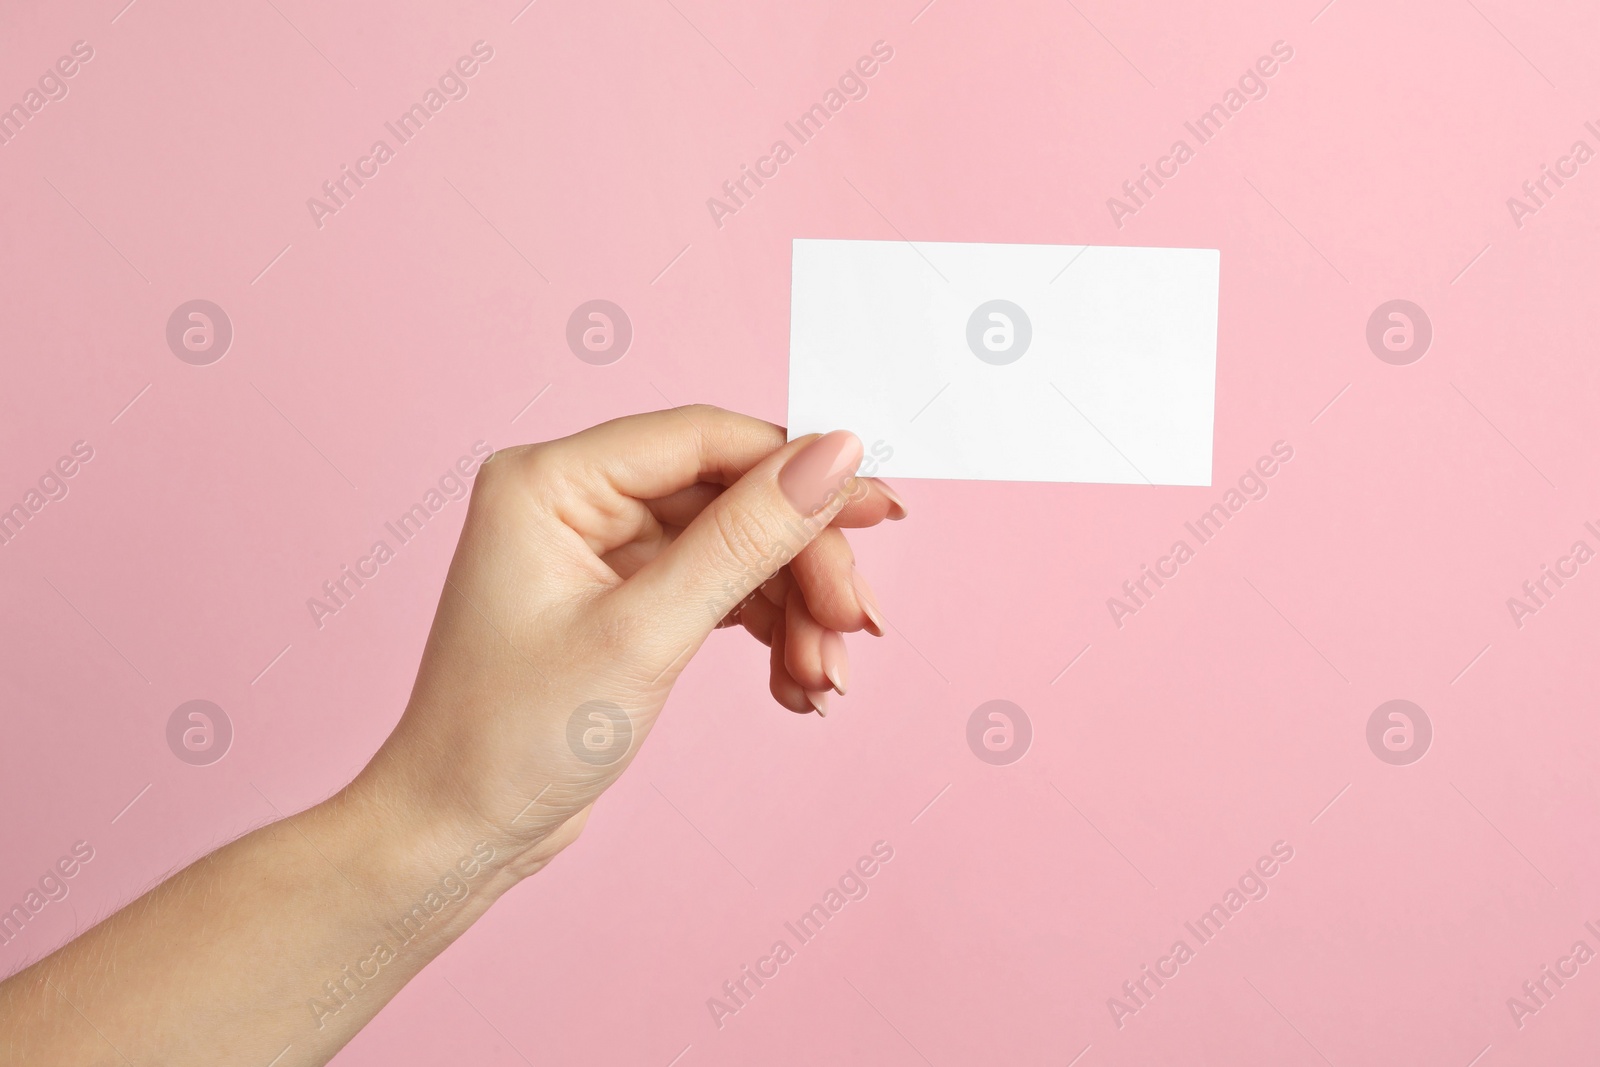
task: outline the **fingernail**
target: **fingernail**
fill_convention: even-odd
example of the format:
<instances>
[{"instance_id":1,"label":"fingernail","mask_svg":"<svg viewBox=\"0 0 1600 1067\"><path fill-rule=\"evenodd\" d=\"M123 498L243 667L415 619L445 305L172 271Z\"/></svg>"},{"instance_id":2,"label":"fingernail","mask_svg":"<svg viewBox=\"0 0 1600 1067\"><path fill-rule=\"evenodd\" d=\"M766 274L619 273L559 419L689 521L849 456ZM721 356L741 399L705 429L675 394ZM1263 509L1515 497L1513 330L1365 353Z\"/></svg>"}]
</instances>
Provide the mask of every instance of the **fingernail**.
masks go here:
<instances>
[{"instance_id":1,"label":"fingernail","mask_svg":"<svg viewBox=\"0 0 1600 1067\"><path fill-rule=\"evenodd\" d=\"M823 672L839 695L844 695L847 689L849 676L847 651L842 635L836 631L829 630L824 633L821 642L821 659Z\"/></svg>"},{"instance_id":2,"label":"fingernail","mask_svg":"<svg viewBox=\"0 0 1600 1067\"><path fill-rule=\"evenodd\" d=\"M852 570L852 584L859 603L868 620L867 629L876 636L884 636L886 632L886 621L870 586L858 570Z\"/></svg>"},{"instance_id":3,"label":"fingernail","mask_svg":"<svg viewBox=\"0 0 1600 1067\"><path fill-rule=\"evenodd\" d=\"M779 473L778 482L783 495L798 512L805 516L811 516L831 502L833 496L842 496L846 485L863 459L863 448L858 438L850 432L841 430L829 433L813 441L788 459Z\"/></svg>"},{"instance_id":4,"label":"fingernail","mask_svg":"<svg viewBox=\"0 0 1600 1067\"><path fill-rule=\"evenodd\" d=\"M828 709L828 695L825 690L813 691L807 690L806 695L810 703L819 715L825 717Z\"/></svg>"},{"instance_id":5,"label":"fingernail","mask_svg":"<svg viewBox=\"0 0 1600 1067\"><path fill-rule=\"evenodd\" d=\"M874 479L878 487L885 497L889 500L891 507L886 517L892 521L898 521L904 519L909 513L909 509L900 496L890 485L881 479Z\"/></svg>"}]
</instances>

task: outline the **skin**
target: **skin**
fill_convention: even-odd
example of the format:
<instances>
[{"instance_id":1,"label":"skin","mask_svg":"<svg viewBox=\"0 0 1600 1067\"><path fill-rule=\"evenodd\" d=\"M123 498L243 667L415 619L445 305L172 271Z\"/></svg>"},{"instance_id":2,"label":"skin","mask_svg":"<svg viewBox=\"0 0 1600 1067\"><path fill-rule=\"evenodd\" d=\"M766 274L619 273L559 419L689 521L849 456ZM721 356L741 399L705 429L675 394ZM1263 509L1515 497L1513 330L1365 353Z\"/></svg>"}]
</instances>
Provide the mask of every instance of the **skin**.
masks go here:
<instances>
[{"instance_id":1,"label":"skin","mask_svg":"<svg viewBox=\"0 0 1600 1067\"><path fill-rule=\"evenodd\" d=\"M59 950L0 984L0 1063L222 1065L293 1067L327 1063L401 987L517 883L539 871L579 835L597 799L625 770L652 728L679 673L714 628L737 624L771 647L771 692L781 706L804 714L814 710L806 691L828 690L822 650L842 632L879 628L864 605L843 528L869 526L906 513L890 489L870 479L850 479L808 523L778 488L779 469L814 437L786 444L781 427L713 408L695 407L623 418L557 441L498 452L481 468L407 708L398 726L359 776L326 802L246 835L194 863Z\"/></svg>"}]
</instances>

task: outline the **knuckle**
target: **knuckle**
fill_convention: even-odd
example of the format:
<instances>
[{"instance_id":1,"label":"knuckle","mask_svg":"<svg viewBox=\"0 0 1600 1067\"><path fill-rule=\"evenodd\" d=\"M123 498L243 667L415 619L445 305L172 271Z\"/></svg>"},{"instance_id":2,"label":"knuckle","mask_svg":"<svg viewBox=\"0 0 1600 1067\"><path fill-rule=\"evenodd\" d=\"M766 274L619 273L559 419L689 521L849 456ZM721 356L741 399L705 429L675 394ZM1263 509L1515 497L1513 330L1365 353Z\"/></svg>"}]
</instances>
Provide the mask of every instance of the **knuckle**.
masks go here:
<instances>
[{"instance_id":1,"label":"knuckle","mask_svg":"<svg viewBox=\"0 0 1600 1067\"><path fill-rule=\"evenodd\" d=\"M508 508L514 509L529 502L542 502L551 499L560 482L561 459L548 444L532 444L511 447L494 452L480 467L474 479L470 504L474 509L496 511Z\"/></svg>"},{"instance_id":2,"label":"knuckle","mask_svg":"<svg viewBox=\"0 0 1600 1067\"><path fill-rule=\"evenodd\" d=\"M562 458L557 448L549 443L526 446L519 458L520 477L523 482L538 486L550 485L558 480L562 464Z\"/></svg>"},{"instance_id":3,"label":"knuckle","mask_svg":"<svg viewBox=\"0 0 1600 1067\"><path fill-rule=\"evenodd\" d=\"M521 462L520 457L530 446L523 445L498 449L491 453L480 466L475 478L475 484L497 484L507 478L509 472Z\"/></svg>"},{"instance_id":4,"label":"knuckle","mask_svg":"<svg viewBox=\"0 0 1600 1067\"><path fill-rule=\"evenodd\" d=\"M499 484L505 479L505 472L512 462L508 454L511 450L501 450L493 453L480 465L473 477L469 503L469 508L480 509L488 506L487 502L497 494Z\"/></svg>"},{"instance_id":5,"label":"knuckle","mask_svg":"<svg viewBox=\"0 0 1600 1067\"><path fill-rule=\"evenodd\" d=\"M692 420L705 420L721 416L725 410L714 405L703 403L696 403L682 406L676 409L679 413Z\"/></svg>"},{"instance_id":6,"label":"knuckle","mask_svg":"<svg viewBox=\"0 0 1600 1067\"><path fill-rule=\"evenodd\" d=\"M713 507L712 522L724 555L742 570L766 575L778 565L774 561L775 549L760 520L748 510L738 507Z\"/></svg>"}]
</instances>

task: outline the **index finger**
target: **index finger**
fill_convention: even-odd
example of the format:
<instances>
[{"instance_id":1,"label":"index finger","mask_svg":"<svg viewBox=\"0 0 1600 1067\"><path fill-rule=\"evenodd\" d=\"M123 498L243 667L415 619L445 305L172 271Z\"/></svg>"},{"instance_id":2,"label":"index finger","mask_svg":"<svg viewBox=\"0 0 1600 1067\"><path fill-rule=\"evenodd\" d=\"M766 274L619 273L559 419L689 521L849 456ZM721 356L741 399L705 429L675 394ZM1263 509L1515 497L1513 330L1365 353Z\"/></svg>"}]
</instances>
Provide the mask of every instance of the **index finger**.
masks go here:
<instances>
[{"instance_id":1,"label":"index finger","mask_svg":"<svg viewBox=\"0 0 1600 1067\"><path fill-rule=\"evenodd\" d=\"M541 450L557 454L562 469L601 478L618 493L641 501L663 498L704 481L728 486L787 441L783 428L762 420L709 405L695 405L621 417L544 445Z\"/></svg>"},{"instance_id":2,"label":"index finger","mask_svg":"<svg viewBox=\"0 0 1600 1067\"><path fill-rule=\"evenodd\" d=\"M705 483L728 486L788 441L783 427L756 418L709 405L693 405L618 418L542 446L557 453L565 470L596 475L621 495L643 501L661 501L669 514L678 511L675 493L697 513L707 500L692 488ZM834 523L843 527L873 526L885 518L902 518L906 509L895 493L876 479L866 478L851 483L847 504ZM685 526L688 521L675 521L658 511L657 518Z\"/></svg>"}]
</instances>

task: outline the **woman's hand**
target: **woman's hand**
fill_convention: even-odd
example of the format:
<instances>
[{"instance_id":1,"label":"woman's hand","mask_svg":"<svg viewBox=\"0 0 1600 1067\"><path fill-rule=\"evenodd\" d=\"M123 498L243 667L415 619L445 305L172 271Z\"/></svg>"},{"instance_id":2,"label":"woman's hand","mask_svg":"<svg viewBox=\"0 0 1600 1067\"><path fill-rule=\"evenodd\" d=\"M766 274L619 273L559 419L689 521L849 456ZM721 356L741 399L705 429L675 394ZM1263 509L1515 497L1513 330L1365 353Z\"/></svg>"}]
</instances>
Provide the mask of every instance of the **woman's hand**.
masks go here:
<instances>
[{"instance_id":1,"label":"woman's hand","mask_svg":"<svg viewBox=\"0 0 1600 1067\"><path fill-rule=\"evenodd\" d=\"M714 408L688 408L621 419L559 441L498 452L482 467L408 708L396 730L357 780L326 802L246 835L194 863L48 957L0 984L0 1064L158 1062L176 1067L326 1063L394 994L521 878L539 869L577 835L594 800L618 777L648 734L679 671L713 628L730 619L772 646L771 689L780 704L794 711L824 710L827 690L844 691L848 676L840 632L865 628L881 634L882 620L839 529L900 517L905 510L883 485L853 477L863 452L855 437L840 432L786 444L780 428Z\"/></svg>"},{"instance_id":2,"label":"woman's hand","mask_svg":"<svg viewBox=\"0 0 1600 1067\"><path fill-rule=\"evenodd\" d=\"M385 805L418 811L434 825L442 818L492 842L517 877L534 872L578 834L594 801L621 774L648 735L678 674L714 627L738 623L771 649L771 691L779 704L793 711L827 713L828 691L845 692L850 674L841 632L884 632L881 614L840 530L905 516L905 508L886 485L854 476L862 458L862 443L845 431L786 443L775 425L710 407L690 407L618 419L564 439L497 452L479 470L462 536L445 584L411 700L401 723L352 789L375 792Z\"/></svg>"}]
</instances>

